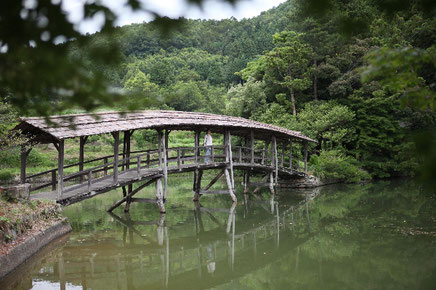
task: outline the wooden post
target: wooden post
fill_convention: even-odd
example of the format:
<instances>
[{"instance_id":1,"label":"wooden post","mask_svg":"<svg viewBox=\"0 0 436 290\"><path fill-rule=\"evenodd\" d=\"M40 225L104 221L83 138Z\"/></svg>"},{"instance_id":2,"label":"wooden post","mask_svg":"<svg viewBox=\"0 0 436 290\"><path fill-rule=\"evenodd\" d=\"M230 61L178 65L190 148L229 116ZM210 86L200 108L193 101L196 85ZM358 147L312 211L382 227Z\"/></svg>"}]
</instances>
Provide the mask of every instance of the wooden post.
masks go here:
<instances>
[{"instance_id":1,"label":"wooden post","mask_svg":"<svg viewBox=\"0 0 436 290\"><path fill-rule=\"evenodd\" d=\"M177 167L180 171L181 167L180 152L180 148L178 148L177 151Z\"/></svg>"},{"instance_id":2,"label":"wooden post","mask_svg":"<svg viewBox=\"0 0 436 290\"><path fill-rule=\"evenodd\" d=\"M227 129L224 133L223 139L224 145L224 155L225 155L224 159L225 163L228 163L229 162L228 145L228 140Z\"/></svg>"},{"instance_id":3,"label":"wooden post","mask_svg":"<svg viewBox=\"0 0 436 290\"><path fill-rule=\"evenodd\" d=\"M158 132L158 152L159 166L159 170L163 169L162 168L162 131L160 130L156 131Z\"/></svg>"},{"instance_id":4,"label":"wooden post","mask_svg":"<svg viewBox=\"0 0 436 290\"><path fill-rule=\"evenodd\" d=\"M91 192L92 188L92 171L89 171L88 174L87 186L88 188L88 193Z\"/></svg>"},{"instance_id":5,"label":"wooden post","mask_svg":"<svg viewBox=\"0 0 436 290\"><path fill-rule=\"evenodd\" d=\"M133 135L134 131L135 130L129 130L128 133L128 137L126 143L126 158L127 156L126 165L126 169L128 170L130 169L130 165L131 159L130 161L131 151L131 136ZM128 187L128 191L129 193L132 192L133 188L133 184L129 184ZM140 165L140 162L139 163Z\"/></svg>"},{"instance_id":6,"label":"wooden post","mask_svg":"<svg viewBox=\"0 0 436 290\"><path fill-rule=\"evenodd\" d=\"M232 189L233 191L235 187L234 184L234 177L233 162L232 151L231 136L230 131L227 131L227 136L228 134L227 140L228 144L229 158L230 171L231 179Z\"/></svg>"},{"instance_id":7,"label":"wooden post","mask_svg":"<svg viewBox=\"0 0 436 290\"><path fill-rule=\"evenodd\" d=\"M140 154L137 158L137 172L138 178L140 177L141 163L141 157Z\"/></svg>"},{"instance_id":8,"label":"wooden post","mask_svg":"<svg viewBox=\"0 0 436 290\"><path fill-rule=\"evenodd\" d=\"M308 151L308 144L306 140L304 143L304 172L307 173L307 167Z\"/></svg>"},{"instance_id":9,"label":"wooden post","mask_svg":"<svg viewBox=\"0 0 436 290\"><path fill-rule=\"evenodd\" d=\"M214 152L214 146L211 146L211 160L213 165L215 165Z\"/></svg>"},{"instance_id":10,"label":"wooden post","mask_svg":"<svg viewBox=\"0 0 436 290\"><path fill-rule=\"evenodd\" d=\"M251 164L254 164L254 130L251 130L250 133L250 137L251 153Z\"/></svg>"},{"instance_id":11,"label":"wooden post","mask_svg":"<svg viewBox=\"0 0 436 290\"><path fill-rule=\"evenodd\" d=\"M244 192L245 194L248 193L249 183L250 176L250 172L247 170L245 170L244 173Z\"/></svg>"},{"instance_id":12,"label":"wooden post","mask_svg":"<svg viewBox=\"0 0 436 290\"><path fill-rule=\"evenodd\" d=\"M201 184L203 172L203 170L198 170L198 173L195 182L197 183L194 186L195 188L194 192L194 196L193 201L198 201L200 196Z\"/></svg>"},{"instance_id":13,"label":"wooden post","mask_svg":"<svg viewBox=\"0 0 436 290\"><path fill-rule=\"evenodd\" d=\"M87 136L82 136L80 137L79 146L79 172L82 172L84 168L83 161L84 163L84 146L88 138ZM83 181L83 175L80 175L79 180L80 183L84 182Z\"/></svg>"},{"instance_id":14,"label":"wooden post","mask_svg":"<svg viewBox=\"0 0 436 290\"><path fill-rule=\"evenodd\" d=\"M108 171L108 167L107 166L108 162L108 158L106 157L104 157L104 166L105 164L104 171L104 176L106 176Z\"/></svg>"},{"instance_id":15,"label":"wooden post","mask_svg":"<svg viewBox=\"0 0 436 290\"><path fill-rule=\"evenodd\" d=\"M168 172L167 155L168 157L167 144L166 144L168 137L168 132L166 129L165 133L165 137L163 140L163 144L162 144L164 155L164 160L163 164L164 168L163 167L164 173L164 180L163 197L165 203L166 198L168 182Z\"/></svg>"},{"instance_id":16,"label":"wooden post","mask_svg":"<svg viewBox=\"0 0 436 290\"><path fill-rule=\"evenodd\" d=\"M285 148L285 144L283 141L282 145L281 160L281 167L284 167L284 162Z\"/></svg>"},{"instance_id":17,"label":"wooden post","mask_svg":"<svg viewBox=\"0 0 436 290\"><path fill-rule=\"evenodd\" d=\"M196 185L197 187L197 181L198 171L200 170L196 169L194 170L193 183L193 189L194 197L197 190Z\"/></svg>"},{"instance_id":18,"label":"wooden post","mask_svg":"<svg viewBox=\"0 0 436 290\"><path fill-rule=\"evenodd\" d=\"M147 152L147 156L146 163L147 168L151 167L150 166L150 152Z\"/></svg>"},{"instance_id":19,"label":"wooden post","mask_svg":"<svg viewBox=\"0 0 436 290\"><path fill-rule=\"evenodd\" d=\"M52 170L51 175L52 191L55 191L56 189L56 170L54 170L56 169Z\"/></svg>"},{"instance_id":20,"label":"wooden post","mask_svg":"<svg viewBox=\"0 0 436 290\"><path fill-rule=\"evenodd\" d=\"M129 131L127 131L126 147L126 153L125 151L126 157L126 169L128 169L130 168L130 164L131 146L131 134L133 134Z\"/></svg>"},{"instance_id":21,"label":"wooden post","mask_svg":"<svg viewBox=\"0 0 436 290\"><path fill-rule=\"evenodd\" d=\"M169 143L169 136L170 132L169 130L165 130L165 137L164 141L165 143L166 153L165 158L166 156L166 161L168 161L169 157L169 151L168 153ZM169 164L165 165L168 166L168 165Z\"/></svg>"},{"instance_id":22,"label":"wooden post","mask_svg":"<svg viewBox=\"0 0 436 290\"><path fill-rule=\"evenodd\" d=\"M63 174L64 160L64 140L60 140L58 146L58 188L57 192L58 194L58 199L62 198L63 192L63 180L64 172Z\"/></svg>"},{"instance_id":23,"label":"wooden post","mask_svg":"<svg viewBox=\"0 0 436 290\"><path fill-rule=\"evenodd\" d=\"M185 161L184 159L185 155L185 149L182 149L181 156L182 161L182 165L184 165Z\"/></svg>"},{"instance_id":24,"label":"wooden post","mask_svg":"<svg viewBox=\"0 0 436 290\"><path fill-rule=\"evenodd\" d=\"M114 173L113 180L116 185L118 182L118 169L119 151L119 132L113 132L114 142L114 160L113 171Z\"/></svg>"},{"instance_id":25,"label":"wooden post","mask_svg":"<svg viewBox=\"0 0 436 290\"><path fill-rule=\"evenodd\" d=\"M262 163L263 164L267 164L268 160L268 153L269 141L265 141L264 157L265 158Z\"/></svg>"},{"instance_id":26,"label":"wooden post","mask_svg":"<svg viewBox=\"0 0 436 290\"><path fill-rule=\"evenodd\" d=\"M239 163L242 163L242 149L240 146L238 149Z\"/></svg>"},{"instance_id":27,"label":"wooden post","mask_svg":"<svg viewBox=\"0 0 436 290\"><path fill-rule=\"evenodd\" d=\"M163 198L162 183L162 178L158 178L156 181L156 194L157 204L161 213L165 213L165 207L164 202L165 202Z\"/></svg>"},{"instance_id":28,"label":"wooden post","mask_svg":"<svg viewBox=\"0 0 436 290\"><path fill-rule=\"evenodd\" d=\"M229 171L226 167L225 172L226 181L229 191L229 193L233 202L237 202L237 199L233 191L232 183Z\"/></svg>"},{"instance_id":29,"label":"wooden post","mask_svg":"<svg viewBox=\"0 0 436 290\"><path fill-rule=\"evenodd\" d=\"M277 143L276 138L277 137L273 136L273 141L274 157L275 176L275 183L277 186L278 182L278 160L277 147Z\"/></svg>"},{"instance_id":30,"label":"wooden post","mask_svg":"<svg viewBox=\"0 0 436 290\"><path fill-rule=\"evenodd\" d=\"M195 164L198 165L198 157L199 147L198 149L199 145L199 132L197 129L195 132L195 141L194 139L195 147L194 151L195 159Z\"/></svg>"},{"instance_id":31,"label":"wooden post","mask_svg":"<svg viewBox=\"0 0 436 290\"><path fill-rule=\"evenodd\" d=\"M26 149L24 145L22 145L21 148L21 169L20 178L21 184L24 184L26 181L26 164L27 156L28 154Z\"/></svg>"},{"instance_id":32,"label":"wooden post","mask_svg":"<svg viewBox=\"0 0 436 290\"><path fill-rule=\"evenodd\" d=\"M293 155L293 151L292 153L293 147L292 141L291 139L289 140L290 148L289 163L289 168L292 169L292 163Z\"/></svg>"},{"instance_id":33,"label":"wooden post","mask_svg":"<svg viewBox=\"0 0 436 290\"><path fill-rule=\"evenodd\" d=\"M272 194L274 194L274 176L272 170L269 175L270 182L269 183L269 187Z\"/></svg>"}]
</instances>

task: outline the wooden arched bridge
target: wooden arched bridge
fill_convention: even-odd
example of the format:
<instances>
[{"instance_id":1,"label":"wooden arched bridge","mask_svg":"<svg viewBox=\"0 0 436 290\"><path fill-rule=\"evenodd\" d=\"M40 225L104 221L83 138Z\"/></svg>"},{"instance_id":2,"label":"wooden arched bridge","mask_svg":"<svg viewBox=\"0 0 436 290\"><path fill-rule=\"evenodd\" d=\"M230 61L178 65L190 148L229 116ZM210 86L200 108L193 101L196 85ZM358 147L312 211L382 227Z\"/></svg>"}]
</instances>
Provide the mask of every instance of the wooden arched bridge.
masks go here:
<instances>
[{"instance_id":1,"label":"wooden arched bridge","mask_svg":"<svg viewBox=\"0 0 436 290\"><path fill-rule=\"evenodd\" d=\"M31 191L40 191L31 195L32 198L46 198L56 200L59 204L67 205L123 186L124 197L108 210L110 211L126 202L126 212L132 202L156 202L161 212L165 212L168 175L181 172L194 171L193 189L195 201L203 194L229 194L232 200L236 203L234 173L236 169L243 170L245 189L250 184L259 186L266 185L271 187L278 184L279 176L287 177L304 176L307 170L308 142L316 142L298 132L242 118L203 113L171 111L136 111L123 113L119 112L104 112L100 113L53 116L46 118L39 117L21 118L21 123L14 128L29 138L28 144L21 147L21 183L27 183L44 176L51 181L31 187ZM35 144L53 144L58 152L58 167L50 170L31 175L26 175L26 158ZM85 160L85 145L89 136L111 133L114 139L113 155L90 160ZM136 130L152 129L157 131L156 149L131 151L131 137ZM194 131L194 146L171 148L169 142L169 133L175 130ZM64 166L65 139L80 138L79 163ZM200 141L200 134L208 130L224 135L223 145L201 146ZM156 183L156 199L134 198L135 194L152 183ZM202 188L203 170L220 169L220 173ZM264 172L265 176L260 183L249 183L250 171ZM221 177L225 178L228 190L210 190ZM64 169L76 167L78 171L65 176ZM123 145L120 153L120 133L123 133ZM232 136L237 136L239 145L232 143ZM132 185L137 182L143 182L134 190ZM93 167L84 167L99 162L103 164ZM207 147L209 153L207 157L205 153ZM302 144L293 145L297 142Z\"/></svg>"}]
</instances>

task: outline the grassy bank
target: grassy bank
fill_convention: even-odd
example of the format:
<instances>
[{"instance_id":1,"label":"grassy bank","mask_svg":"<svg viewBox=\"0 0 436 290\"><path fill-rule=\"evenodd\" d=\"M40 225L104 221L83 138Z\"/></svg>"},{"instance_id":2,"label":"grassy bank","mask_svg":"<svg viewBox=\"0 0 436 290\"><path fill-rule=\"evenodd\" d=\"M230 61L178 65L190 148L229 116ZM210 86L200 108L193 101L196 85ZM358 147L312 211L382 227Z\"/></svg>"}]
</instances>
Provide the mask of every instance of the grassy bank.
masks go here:
<instances>
[{"instance_id":1,"label":"grassy bank","mask_svg":"<svg viewBox=\"0 0 436 290\"><path fill-rule=\"evenodd\" d=\"M24 238L31 235L36 232L64 219L61 213L60 207L52 201L43 201L39 200L35 201L8 201L4 199L0 199L0 255L5 253L17 243Z\"/></svg>"}]
</instances>

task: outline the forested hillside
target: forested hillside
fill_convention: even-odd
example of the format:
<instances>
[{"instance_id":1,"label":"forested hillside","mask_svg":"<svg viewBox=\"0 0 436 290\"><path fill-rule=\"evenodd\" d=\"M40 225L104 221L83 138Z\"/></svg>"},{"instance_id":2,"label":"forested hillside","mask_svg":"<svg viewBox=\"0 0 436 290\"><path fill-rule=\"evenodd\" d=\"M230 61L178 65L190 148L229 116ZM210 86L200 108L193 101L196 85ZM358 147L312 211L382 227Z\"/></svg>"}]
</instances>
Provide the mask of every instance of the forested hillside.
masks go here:
<instances>
[{"instance_id":1,"label":"forested hillside","mask_svg":"<svg viewBox=\"0 0 436 290\"><path fill-rule=\"evenodd\" d=\"M110 39L121 45L122 66L107 67L93 61L89 54L73 45L70 49L70 58L85 60L90 71L98 71L108 78L113 87L132 93L134 97L121 107L138 109L157 108L236 115L274 124L301 131L319 142L310 149L316 153L310 161L311 170L324 178L341 178L355 181L370 177L408 176L416 174L420 160L415 148L423 139L416 139L416 133L423 132L427 143L434 144L435 113L436 21L434 11L425 11L419 4L423 1L410 1L407 7L387 10L375 0L331 1L331 9L317 18L308 16L302 1L290 0L252 19L200 20L181 19L180 24L162 38L162 27L153 23L134 24L117 28ZM90 48L109 46L107 35L98 33L91 36ZM436 164L435 150L424 146L427 163Z\"/></svg>"}]
</instances>

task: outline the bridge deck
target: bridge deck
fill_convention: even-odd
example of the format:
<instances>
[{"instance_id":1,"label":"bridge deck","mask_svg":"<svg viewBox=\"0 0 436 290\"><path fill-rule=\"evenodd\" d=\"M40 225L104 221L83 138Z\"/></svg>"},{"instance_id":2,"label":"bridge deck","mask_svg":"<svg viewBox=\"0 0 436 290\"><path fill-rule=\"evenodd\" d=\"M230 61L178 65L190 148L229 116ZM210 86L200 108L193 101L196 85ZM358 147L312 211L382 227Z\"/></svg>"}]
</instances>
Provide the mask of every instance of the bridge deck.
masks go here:
<instances>
[{"instance_id":1,"label":"bridge deck","mask_svg":"<svg viewBox=\"0 0 436 290\"><path fill-rule=\"evenodd\" d=\"M114 183L113 175L108 175L92 180L90 189L87 182L72 185L64 187L62 197L58 197L58 192L56 191L38 192L40 193L31 194L31 199L47 199L56 201L63 205L68 205L110 191L119 187L126 186L135 182L144 181L163 176L165 170L157 168L141 168L139 175L137 169L133 168L119 172L118 177L118 183ZM225 162L214 162L216 163L204 164L185 164L178 166L167 166L168 174L176 174L182 172L188 172L198 170L223 169L229 164ZM275 169L273 167L266 165L246 163L233 163L233 168L238 169L247 169L267 172ZM302 176L304 173L284 167L279 167L279 173L283 175L292 176Z\"/></svg>"}]
</instances>

